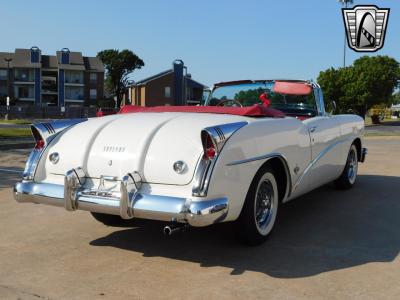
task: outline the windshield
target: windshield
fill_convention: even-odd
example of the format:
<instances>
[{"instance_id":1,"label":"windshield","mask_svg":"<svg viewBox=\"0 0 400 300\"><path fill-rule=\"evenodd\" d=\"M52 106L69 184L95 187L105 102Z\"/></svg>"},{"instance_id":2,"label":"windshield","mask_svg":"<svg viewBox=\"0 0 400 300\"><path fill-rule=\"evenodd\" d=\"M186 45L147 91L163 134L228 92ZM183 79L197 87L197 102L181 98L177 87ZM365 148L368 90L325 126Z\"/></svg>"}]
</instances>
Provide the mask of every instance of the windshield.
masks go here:
<instances>
[{"instance_id":1,"label":"windshield","mask_svg":"<svg viewBox=\"0 0 400 300\"><path fill-rule=\"evenodd\" d=\"M206 104L212 106L250 106L258 104L264 104L276 109L280 110L288 115L317 116L317 109L313 89L305 83L291 82L274 82L260 82L237 84L216 87L210 95Z\"/></svg>"}]
</instances>

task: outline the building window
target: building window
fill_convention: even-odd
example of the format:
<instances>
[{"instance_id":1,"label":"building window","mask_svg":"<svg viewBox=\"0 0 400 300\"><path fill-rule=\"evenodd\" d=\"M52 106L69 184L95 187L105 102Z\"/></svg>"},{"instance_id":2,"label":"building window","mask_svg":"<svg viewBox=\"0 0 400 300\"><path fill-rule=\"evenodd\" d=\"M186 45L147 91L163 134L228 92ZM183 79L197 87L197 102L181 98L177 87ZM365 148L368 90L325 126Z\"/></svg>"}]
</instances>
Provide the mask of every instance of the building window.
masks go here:
<instances>
[{"instance_id":1,"label":"building window","mask_svg":"<svg viewBox=\"0 0 400 300\"><path fill-rule=\"evenodd\" d=\"M67 70L69 71L65 71L65 83L74 84L83 84L84 80L83 77L83 71L77 71Z\"/></svg>"},{"instance_id":2,"label":"building window","mask_svg":"<svg viewBox=\"0 0 400 300\"><path fill-rule=\"evenodd\" d=\"M34 86L32 85L16 85L14 88L14 94L15 98L20 99L33 99L34 97Z\"/></svg>"},{"instance_id":3,"label":"building window","mask_svg":"<svg viewBox=\"0 0 400 300\"><path fill-rule=\"evenodd\" d=\"M65 98L69 100L84 100L84 89L83 87L75 86L67 86L65 89Z\"/></svg>"},{"instance_id":4,"label":"building window","mask_svg":"<svg viewBox=\"0 0 400 300\"><path fill-rule=\"evenodd\" d=\"M97 73L90 73L90 82L93 83L97 83Z\"/></svg>"},{"instance_id":5,"label":"building window","mask_svg":"<svg viewBox=\"0 0 400 300\"><path fill-rule=\"evenodd\" d=\"M4 97L8 95L7 89L7 85L6 84L2 85L4 84L0 84L0 97Z\"/></svg>"},{"instance_id":6,"label":"building window","mask_svg":"<svg viewBox=\"0 0 400 300\"><path fill-rule=\"evenodd\" d=\"M0 80L7 80L7 70L5 69L0 69Z\"/></svg>"},{"instance_id":7,"label":"building window","mask_svg":"<svg viewBox=\"0 0 400 300\"><path fill-rule=\"evenodd\" d=\"M15 77L14 75L15 81L28 82L33 82L34 80L34 69L15 69Z\"/></svg>"},{"instance_id":8,"label":"building window","mask_svg":"<svg viewBox=\"0 0 400 300\"><path fill-rule=\"evenodd\" d=\"M166 88L165 86L164 94L165 98L171 98L171 87L167 86Z\"/></svg>"},{"instance_id":9,"label":"building window","mask_svg":"<svg viewBox=\"0 0 400 300\"><path fill-rule=\"evenodd\" d=\"M97 90L95 89L90 89L90 99L97 99Z\"/></svg>"}]
</instances>

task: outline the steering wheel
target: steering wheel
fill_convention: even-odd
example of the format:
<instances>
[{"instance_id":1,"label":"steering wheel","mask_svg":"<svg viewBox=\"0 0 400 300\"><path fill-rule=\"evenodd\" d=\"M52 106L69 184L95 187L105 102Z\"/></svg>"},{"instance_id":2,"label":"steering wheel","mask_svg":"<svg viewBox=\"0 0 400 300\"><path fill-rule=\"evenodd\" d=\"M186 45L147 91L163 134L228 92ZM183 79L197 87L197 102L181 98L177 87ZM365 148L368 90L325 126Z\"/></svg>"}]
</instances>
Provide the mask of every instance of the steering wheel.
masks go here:
<instances>
[{"instance_id":1,"label":"steering wheel","mask_svg":"<svg viewBox=\"0 0 400 300\"><path fill-rule=\"evenodd\" d=\"M215 106L226 106L222 104L224 104L228 102L232 102L236 104L237 105L230 105L233 106L243 107L243 106L239 101L231 99L224 99L226 100L222 100Z\"/></svg>"}]
</instances>

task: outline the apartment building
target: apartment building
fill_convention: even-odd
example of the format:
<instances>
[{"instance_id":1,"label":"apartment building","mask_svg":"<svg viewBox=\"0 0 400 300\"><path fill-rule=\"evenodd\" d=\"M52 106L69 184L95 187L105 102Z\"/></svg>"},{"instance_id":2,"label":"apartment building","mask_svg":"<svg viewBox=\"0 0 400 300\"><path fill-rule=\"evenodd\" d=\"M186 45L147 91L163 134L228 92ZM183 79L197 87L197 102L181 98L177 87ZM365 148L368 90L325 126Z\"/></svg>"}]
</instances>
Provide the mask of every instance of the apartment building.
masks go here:
<instances>
[{"instance_id":1,"label":"apartment building","mask_svg":"<svg viewBox=\"0 0 400 300\"><path fill-rule=\"evenodd\" d=\"M49 106L56 106L60 107L71 106L95 106L97 101L103 99L104 95L104 67L100 59L96 57L89 57L83 56L81 52L73 52L66 48L56 52L56 55L42 55L41 50L37 47L33 47L29 49L15 49L15 53L0 52L0 100L8 96L19 106L36 106L40 107Z\"/></svg>"}]
</instances>

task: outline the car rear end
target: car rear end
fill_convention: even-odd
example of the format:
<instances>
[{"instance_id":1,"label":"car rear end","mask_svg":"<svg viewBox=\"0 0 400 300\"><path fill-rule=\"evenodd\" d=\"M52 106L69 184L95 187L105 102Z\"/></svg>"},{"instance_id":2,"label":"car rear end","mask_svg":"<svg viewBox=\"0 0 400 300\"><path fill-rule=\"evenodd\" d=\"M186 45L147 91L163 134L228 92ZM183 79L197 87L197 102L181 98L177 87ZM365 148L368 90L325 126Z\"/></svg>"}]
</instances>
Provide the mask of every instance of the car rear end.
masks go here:
<instances>
[{"instance_id":1,"label":"car rear end","mask_svg":"<svg viewBox=\"0 0 400 300\"><path fill-rule=\"evenodd\" d=\"M69 211L80 210L117 215L125 219L140 218L187 223L194 226L205 226L224 220L228 210L229 200L222 195L212 196L208 192L212 171L225 143L233 133L247 124L248 118L240 116L207 114L179 113L139 113L124 115L116 115L87 120L76 120L33 125L32 131L36 144L28 160L22 181L15 186L14 193L17 201L39 203L63 207Z\"/></svg>"}]
</instances>

